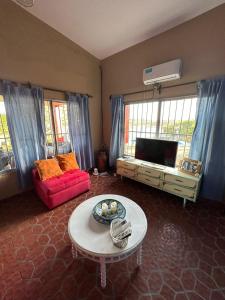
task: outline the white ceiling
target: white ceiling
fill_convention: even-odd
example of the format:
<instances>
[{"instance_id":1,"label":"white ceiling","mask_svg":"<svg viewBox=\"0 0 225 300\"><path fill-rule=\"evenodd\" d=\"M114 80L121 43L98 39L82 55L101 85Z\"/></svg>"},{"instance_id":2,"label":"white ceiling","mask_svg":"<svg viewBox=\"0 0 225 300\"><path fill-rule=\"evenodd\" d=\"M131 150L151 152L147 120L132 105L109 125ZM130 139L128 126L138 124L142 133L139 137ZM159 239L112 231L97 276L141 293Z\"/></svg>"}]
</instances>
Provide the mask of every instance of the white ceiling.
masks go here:
<instances>
[{"instance_id":1,"label":"white ceiling","mask_svg":"<svg viewBox=\"0 0 225 300\"><path fill-rule=\"evenodd\" d=\"M35 0L33 8L26 8L26 10L58 31L79 45L98 58L103 59L126 48L145 40L182 23L215 7L225 2L225 0Z\"/></svg>"}]
</instances>

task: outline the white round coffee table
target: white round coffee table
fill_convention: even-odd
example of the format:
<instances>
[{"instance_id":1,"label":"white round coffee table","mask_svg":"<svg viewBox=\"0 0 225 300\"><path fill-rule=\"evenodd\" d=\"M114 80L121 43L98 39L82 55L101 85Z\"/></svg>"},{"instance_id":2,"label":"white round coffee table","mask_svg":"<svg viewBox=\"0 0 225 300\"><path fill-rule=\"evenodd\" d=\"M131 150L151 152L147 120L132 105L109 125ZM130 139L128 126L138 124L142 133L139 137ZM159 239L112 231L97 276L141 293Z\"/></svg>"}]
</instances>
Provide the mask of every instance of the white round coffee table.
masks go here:
<instances>
[{"instance_id":1,"label":"white round coffee table","mask_svg":"<svg viewBox=\"0 0 225 300\"><path fill-rule=\"evenodd\" d=\"M89 259L100 263L101 277L101 285L104 289L106 285L106 264L120 261L127 258L132 254L137 251L137 264L141 266L142 260L142 243L147 231L147 220L145 214L139 205L137 205L134 201L122 196L110 194L105 194L103 195L95 196L83 202L75 208L69 220L68 226L68 230L72 245L72 254L74 259L78 253ZM92 216L92 211L95 205L100 201L105 199L114 199L120 201L126 209L126 220L131 222L132 228L132 234L128 240L128 244L123 250L113 245L109 230L110 226L98 223Z\"/></svg>"}]
</instances>

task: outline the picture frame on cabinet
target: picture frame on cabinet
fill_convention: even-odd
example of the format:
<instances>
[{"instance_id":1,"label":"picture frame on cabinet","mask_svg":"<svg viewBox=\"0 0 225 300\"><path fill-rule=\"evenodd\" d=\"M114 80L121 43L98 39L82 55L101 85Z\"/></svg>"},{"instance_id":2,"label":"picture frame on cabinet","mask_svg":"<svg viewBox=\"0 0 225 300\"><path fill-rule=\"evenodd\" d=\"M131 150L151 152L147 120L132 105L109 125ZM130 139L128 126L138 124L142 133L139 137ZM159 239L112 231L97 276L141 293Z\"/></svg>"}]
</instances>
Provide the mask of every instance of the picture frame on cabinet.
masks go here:
<instances>
[{"instance_id":1,"label":"picture frame on cabinet","mask_svg":"<svg viewBox=\"0 0 225 300\"><path fill-rule=\"evenodd\" d=\"M193 160L188 158L184 158L180 161L179 168L178 166L179 171L195 176L199 176L201 174L202 166L202 162L197 160Z\"/></svg>"}]
</instances>

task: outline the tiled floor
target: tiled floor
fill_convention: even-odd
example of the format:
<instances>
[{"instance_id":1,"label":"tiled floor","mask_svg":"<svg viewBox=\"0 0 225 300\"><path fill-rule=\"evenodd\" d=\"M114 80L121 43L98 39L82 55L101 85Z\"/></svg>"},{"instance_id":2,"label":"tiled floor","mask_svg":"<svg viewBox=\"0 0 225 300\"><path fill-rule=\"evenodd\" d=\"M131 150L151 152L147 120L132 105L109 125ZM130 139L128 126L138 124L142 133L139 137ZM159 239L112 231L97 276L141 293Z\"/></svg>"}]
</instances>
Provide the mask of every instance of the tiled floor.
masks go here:
<instances>
[{"instance_id":1,"label":"tiled floor","mask_svg":"<svg viewBox=\"0 0 225 300\"><path fill-rule=\"evenodd\" d=\"M188 299L192 300L203 299L217 300L225 299L225 207L221 204L204 201L199 201L195 204L188 203L186 209L183 209L181 199L145 186L141 184L127 180L123 182L113 176L106 178L92 178L92 187L91 191L49 212L32 192L9 199L0 202L0 299L41 300L48 299L52 300L71 299L124 299L147 300L174 299L179 300ZM107 267L108 277L107 287L103 290L99 285L99 268L96 263L80 258L76 260L72 260L70 243L67 232L67 222L72 211L79 203L92 196L104 193L111 193L124 195L136 201L143 209L147 216L149 227L143 249L143 264L140 268L136 268L136 257L132 257L123 262L114 264Z\"/></svg>"}]
</instances>

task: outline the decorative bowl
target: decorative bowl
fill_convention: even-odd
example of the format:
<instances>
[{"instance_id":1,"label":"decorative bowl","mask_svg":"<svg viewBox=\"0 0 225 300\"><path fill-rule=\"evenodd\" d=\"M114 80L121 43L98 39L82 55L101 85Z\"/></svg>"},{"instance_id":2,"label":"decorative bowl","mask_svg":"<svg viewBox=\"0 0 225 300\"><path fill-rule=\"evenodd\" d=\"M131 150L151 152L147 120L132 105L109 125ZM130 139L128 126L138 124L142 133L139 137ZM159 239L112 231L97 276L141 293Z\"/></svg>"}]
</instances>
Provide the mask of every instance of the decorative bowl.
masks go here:
<instances>
[{"instance_id":1,"label":"decorative bowl","mask_svg":"<svg viewBox=\"0 0 225 300\"><path fill-rule=\"evenodd\" d=\"M96 204L94 208L93 209L92 214L95 220L100 223L109 225L112 221L113 220L117 218L124 219L126 215L126 210L124 206L118 201L114 199L105 199ZM110 206L111 202L116 202L117 204L117 212L113 214L109 213L106 215L102 215L102 204L105 203L109 206Z\"/></svg>"}]
</instances>

